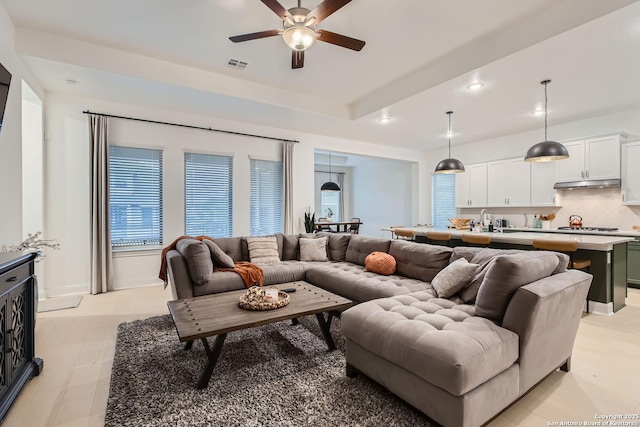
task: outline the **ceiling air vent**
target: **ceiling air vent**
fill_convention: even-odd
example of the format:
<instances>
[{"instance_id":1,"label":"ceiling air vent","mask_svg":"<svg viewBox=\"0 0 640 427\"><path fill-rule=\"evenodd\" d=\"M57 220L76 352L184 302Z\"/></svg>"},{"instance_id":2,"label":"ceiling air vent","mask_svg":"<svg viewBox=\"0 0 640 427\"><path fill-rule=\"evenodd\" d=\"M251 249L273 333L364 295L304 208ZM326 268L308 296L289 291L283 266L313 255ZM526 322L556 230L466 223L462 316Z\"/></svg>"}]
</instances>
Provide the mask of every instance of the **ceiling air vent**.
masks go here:
<instances>
[{"instance_id":1,"label":"ceiling air vent","mask_svg":"<svg viewBox=\"0 0 640 427\"><path fill-rule=\"evenodd\" d=\"M236 69L240 70L244 70L247 67L248 63L246 62L231 58L229 60L228 58L227 66Z\"/></svg>"}]
</instances>

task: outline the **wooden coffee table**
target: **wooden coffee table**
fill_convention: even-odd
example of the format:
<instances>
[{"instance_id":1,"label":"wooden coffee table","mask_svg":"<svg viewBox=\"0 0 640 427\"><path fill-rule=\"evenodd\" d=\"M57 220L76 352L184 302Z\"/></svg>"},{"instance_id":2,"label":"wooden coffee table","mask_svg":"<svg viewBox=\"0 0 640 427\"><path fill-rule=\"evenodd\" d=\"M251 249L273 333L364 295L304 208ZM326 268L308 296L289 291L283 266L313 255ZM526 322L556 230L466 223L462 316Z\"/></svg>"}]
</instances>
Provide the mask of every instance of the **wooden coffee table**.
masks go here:
<instances>
[{"instance_id":1,"label":"wooden coffee table","mask_svg":"<svg viewBox=\"0 0 640 427\"><path fill-rule=\"evenodd\" d=\"M290 319L296 324L298 317L315 314L330 351L336 348L330 333L330 325L334 314L342 311L352 305L352 301L302 281L296 281L273 286L279 289L295 288L296 292L289 293L290 302L287 306L273 310L261 311L246 310L239 307L238 302L241 295L245 294L246 290L234 291L168 302L168 307L174 321L180 341L187 342L185 349L190 350L194 340L201 340L205 349L208 360L197 385L198 389L206 388L222 349L227 333L234 331ZM207 337L217 336L212 350L208 344ZM326 319L324 313L328 313Z\"/></svg>"}]
</instances>

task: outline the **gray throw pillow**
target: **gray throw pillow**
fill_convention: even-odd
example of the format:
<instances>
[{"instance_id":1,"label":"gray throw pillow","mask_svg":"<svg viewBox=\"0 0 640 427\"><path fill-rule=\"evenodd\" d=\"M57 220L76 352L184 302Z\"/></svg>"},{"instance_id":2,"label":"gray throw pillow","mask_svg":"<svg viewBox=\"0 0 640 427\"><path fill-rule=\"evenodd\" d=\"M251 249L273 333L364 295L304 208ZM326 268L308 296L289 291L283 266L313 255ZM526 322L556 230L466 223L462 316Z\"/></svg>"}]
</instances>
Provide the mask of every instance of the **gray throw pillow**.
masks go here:
<instances>
[{"instance_id":1,"label":"gray throw pillow","mask_svg":"<svg viewBox=\"0 0 640 427\"><path fill-rule=\"evenodd\" d=\"M558 265L559 259L555 253L530 251L525 253L498 256L492 261L480 286L476 300L476 315L501 323L511 298L518 288L551 275Z\"/></svg>"},{"instance_id":2,"label":"gray throw pillow","mask_svg":"<svg viewBox=\"0 0 640 427\"><path fill-rule=\"evenodd\" d=\"M235 264L232 258L223 251L215 242L208 240L204 240L204 243L209 247L211 257L215 266L226 268L234 268Z\"/></svg>"},{"instance_id":3,"label":"gray throw pillow","mask_svg":"<svg viewBox=\"0 0 640 427\"><path fill-rule=\"evenodd\" d=\"M328 255L331 261L345 261L347 249L352 235L349 233L338 233L320 232L316 234L316 238L319 237L327 237L328 241Z\"/></svg>"},{"instance_id":4,"label":"gray throw pillow","mask_svg":"<svg viewBox=\"0 0 640 427\"><path fill-rule=\"evenodd\" d=\"M431 284L437 293L437 296L441 298L448 298L456 293L467 285L475 275L478 269L479 265L470 263L464 258L459 258L440 271L433 279Z\"/></svg>"},{"instance_id":5,"label":"gray throw pillow","mask_svg":"<svg viewBox=\"0 0 640 427\"><path fill-rule=\"evenodd\" d=\"M211 259L210 251L207 245L200 241L195 239L180 239L176 245L176 250L182 255L186 262L191 279L196 285L202 285L209 280L213 272L213 263Z\"/></svg>"},{"instance_id":6,"label":"gray throw pillow","mask_svg":"<svg viewBox=\"0 0 640 427\"><path fill-rule=\"evenodd\" d=\"M299 238L300 250L300 261L328 261L327 250L327 237L321 237L319 238Z\"/></svg>"},{"instance_id":7,"label":"gray throw pillow","mask_svg":"<svg viewBox=\"0 0 640 427\"><path fill-rule=\"evenodd\" d=\"M281 262L279 257L277 240L275 236L271 236L269 237L250 237L246 238L249 254L250 262L257 264L273 264Z\"/></svg>"}]
</instances>

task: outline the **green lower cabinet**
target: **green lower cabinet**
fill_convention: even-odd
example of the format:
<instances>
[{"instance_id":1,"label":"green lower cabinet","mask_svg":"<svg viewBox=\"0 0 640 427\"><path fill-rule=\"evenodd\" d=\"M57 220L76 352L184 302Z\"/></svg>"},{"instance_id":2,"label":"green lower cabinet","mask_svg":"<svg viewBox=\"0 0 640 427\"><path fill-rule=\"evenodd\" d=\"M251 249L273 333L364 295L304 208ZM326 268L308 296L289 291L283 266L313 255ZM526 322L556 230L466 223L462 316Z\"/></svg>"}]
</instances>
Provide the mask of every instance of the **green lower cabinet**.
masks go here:
<instances>
[{"instance_id":1,"label":"green lower cabinet","mask_svg":"<svg viewBox=\"0 0 640 427\"><path fill-rule=\"evenodd\" d=\"M630 287L640 288L640 238L636 238L636 240L628 243L628 251L627 274L627 281Z\"/></svg>"}]
</instances>

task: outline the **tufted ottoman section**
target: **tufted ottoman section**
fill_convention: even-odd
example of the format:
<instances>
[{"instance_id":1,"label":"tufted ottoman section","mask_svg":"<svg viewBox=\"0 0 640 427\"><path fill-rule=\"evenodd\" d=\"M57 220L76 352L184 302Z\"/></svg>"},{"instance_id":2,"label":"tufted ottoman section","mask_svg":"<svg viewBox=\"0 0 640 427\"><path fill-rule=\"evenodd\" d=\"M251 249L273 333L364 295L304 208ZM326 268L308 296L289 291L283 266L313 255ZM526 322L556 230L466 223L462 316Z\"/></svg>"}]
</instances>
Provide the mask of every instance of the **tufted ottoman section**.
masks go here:
<instances>
[{"instance_id":1,"label":"tufted ottoman section","mask_svg":"<svg viewBox=\"0 0 640 427\"><path fill-rule=\"evenodd\" d=\"M305 281L337 294L358 302L368 301L374 299L412 293L418 291L428 291L432 290L431 284L419 280L397 275L390 275L386 276L365 270L364 266L348 262L334 262L330 263L322 263L308 267L305 272Z\"/></svg>"},{"instance_id":2,"label":"tufted ottoman section","mask_svg":"<svg viewBox=\"0 0 640 427\"><path fill-rule=\"evenodd\" d=\"M462 395L491 379L511 366L518 358L518 335L497 325L486 319L474 316L474 306L458 305L451 301L434 297L428 292L416 292L410 294L364 302L347 310L341 316L342 332L347 338L369 351L409 371L428 382L456 396Z\"/></svg>"}]
</instances>

